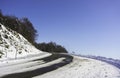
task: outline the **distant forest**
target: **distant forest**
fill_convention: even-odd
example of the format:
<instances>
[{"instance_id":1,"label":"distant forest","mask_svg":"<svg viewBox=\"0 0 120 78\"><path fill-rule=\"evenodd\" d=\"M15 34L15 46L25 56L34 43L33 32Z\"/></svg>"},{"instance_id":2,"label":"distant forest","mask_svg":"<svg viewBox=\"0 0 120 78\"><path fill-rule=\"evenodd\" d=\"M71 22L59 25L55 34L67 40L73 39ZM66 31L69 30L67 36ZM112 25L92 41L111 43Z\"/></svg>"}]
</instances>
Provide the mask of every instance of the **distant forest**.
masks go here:
<instances>
[{"instance_id":1,"label":"distant forest","mask_svg":"<svg viewBox=\"0 0 120 78\"><path fill-rule=\"evenodd\" d=\"M44 43L46 42L40 43L38 43L35 41L37 36L37 31L34 27L33 25L27 17L19 18L15 16L9 15L4 15L0 9L0 23L6 26L6 27L11 29L19 33L23 36L32 44L37 48L43 51L49 52L64 53L68 53L68 52L63 46L59 45L54 42Z\"/></svg>"}]
</instances>

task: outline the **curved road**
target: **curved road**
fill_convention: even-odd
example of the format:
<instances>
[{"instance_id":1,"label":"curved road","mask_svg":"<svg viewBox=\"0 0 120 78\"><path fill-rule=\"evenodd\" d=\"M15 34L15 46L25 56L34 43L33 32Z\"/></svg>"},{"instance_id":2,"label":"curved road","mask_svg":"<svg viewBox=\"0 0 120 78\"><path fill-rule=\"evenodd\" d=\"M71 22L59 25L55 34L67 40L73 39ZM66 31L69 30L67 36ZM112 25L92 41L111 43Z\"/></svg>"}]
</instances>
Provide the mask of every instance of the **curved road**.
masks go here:
<instances>
[{"instance_id":1,"label":"curved road","mask_svg":"<svg viewBox=\"0 0 120 78\"><path fill-rule=\"evenodd\" d=\"M20 66L23 65L23 68L28 69L30 70L25 70L21 72L14 72L9 74L9 73L2 76L0 78L32 78L32 77L40 75L50 71L52 71L56 69L58 69L58 68L70 63L71 61L72 63L73 57L72 56L65 54L51 54L53 55L43 58L42 58L38 59L40 58L32 60L26 63L33 62L37 62L37 63L33 65L32 63L32 67L31 65L30 67L28 63L27 67L24 67L24 63L20 65L18 65L18 67L22 67ZM46 64L53 61L58 60L61 59L61 62L60 60L57 64L57 62L46 66L43 65L45 64ZM43 61L43 62L42 64L40 63L39 65L39 61L40 62ZM37 67L39 68L35 69L33 68L37 66ZM41 65L42 65L44 66L42 68ZM11 68L13 67L12 65ZM9 68L10 70L10 67Z\"/></svg>"}]
</instances>

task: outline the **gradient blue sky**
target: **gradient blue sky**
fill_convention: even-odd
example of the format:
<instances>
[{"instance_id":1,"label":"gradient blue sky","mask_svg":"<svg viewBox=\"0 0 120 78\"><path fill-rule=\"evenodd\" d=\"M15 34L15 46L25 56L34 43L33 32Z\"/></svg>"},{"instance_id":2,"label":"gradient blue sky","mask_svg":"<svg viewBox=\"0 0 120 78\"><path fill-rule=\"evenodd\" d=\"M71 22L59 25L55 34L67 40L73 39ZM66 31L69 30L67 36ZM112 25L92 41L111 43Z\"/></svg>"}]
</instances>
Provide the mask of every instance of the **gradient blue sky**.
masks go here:
<instances>
[{"instance_id":1,"label":"gradient blue sky","mask_svg":"<svg viewBox=\"0 0 120 78\"><path fill-rule=\"evenodd\" d=\"M53 41L64 46L70 52L74 51L77 54L93 55L97 55L115 58L119 58L120 60L120 0L0 0L0 8L4 14L14 15L18 17L28 17L35 27L35 28L38 32L39 35L37 39L37 42L48 42Z\"/></svg>"}]
</instances>

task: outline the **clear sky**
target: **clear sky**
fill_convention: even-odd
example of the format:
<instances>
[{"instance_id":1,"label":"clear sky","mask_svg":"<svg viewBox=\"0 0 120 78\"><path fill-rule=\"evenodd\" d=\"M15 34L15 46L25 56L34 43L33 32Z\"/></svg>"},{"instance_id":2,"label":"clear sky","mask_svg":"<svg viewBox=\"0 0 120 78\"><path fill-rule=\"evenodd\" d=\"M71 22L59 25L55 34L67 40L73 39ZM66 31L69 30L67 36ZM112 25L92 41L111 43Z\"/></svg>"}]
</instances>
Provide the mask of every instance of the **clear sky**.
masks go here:
<instances>
[{"instance_id":1,"label":"clear sky","mask_svg":"<svg viewBox=\"0 0 120 78\"><path fill-rule=\"evenodd\" d=\"M119 58L120 60L120 0L0 0L0 8L4 14L14 15L18 17L28 17L33 24L39 35L37 39L37 42L48 42L53 41L64 46L70 52L74 51L77 54L93 55L97 55L115 58Z\"/></svg>"}]
</instances>

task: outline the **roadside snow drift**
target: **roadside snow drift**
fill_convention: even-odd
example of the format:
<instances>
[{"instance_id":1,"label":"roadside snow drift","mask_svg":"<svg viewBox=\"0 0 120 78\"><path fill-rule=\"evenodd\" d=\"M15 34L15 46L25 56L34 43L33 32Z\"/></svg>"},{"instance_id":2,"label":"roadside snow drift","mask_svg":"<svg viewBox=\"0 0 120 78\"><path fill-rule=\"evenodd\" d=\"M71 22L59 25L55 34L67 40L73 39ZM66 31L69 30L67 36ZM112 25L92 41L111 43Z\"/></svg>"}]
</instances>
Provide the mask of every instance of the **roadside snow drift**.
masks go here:
<instances>
[{"instance_id":1,"label":"roadside snow drift","mask_svg":"<svg viewBox=\"0 0 120 78\"><path fill-rule=\"evenodd\" d=\"M11 58L15 58L22 57L32 54L43 53L37 49L30 43L21 35L14 31L8 28L5 28L5 25L4 27L1 23L0 26L0 61L2 59Z\"/></svg>"}]
</instances>

